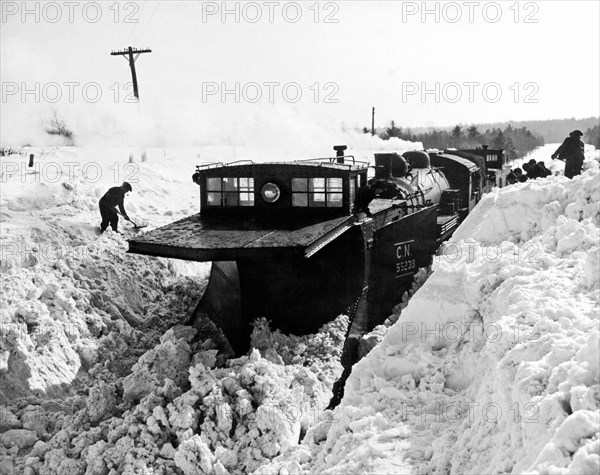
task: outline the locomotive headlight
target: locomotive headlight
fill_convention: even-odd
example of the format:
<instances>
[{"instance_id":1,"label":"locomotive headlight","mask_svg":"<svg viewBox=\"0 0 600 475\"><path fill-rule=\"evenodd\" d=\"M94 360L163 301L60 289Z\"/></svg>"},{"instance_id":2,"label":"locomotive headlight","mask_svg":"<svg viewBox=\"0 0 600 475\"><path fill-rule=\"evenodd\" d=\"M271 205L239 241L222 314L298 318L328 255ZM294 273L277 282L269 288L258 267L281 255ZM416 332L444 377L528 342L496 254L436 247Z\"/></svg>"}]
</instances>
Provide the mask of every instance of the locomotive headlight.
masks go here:
<instances>
[{"instance_id":1,"label":"locomotive headlight","mask_svg":"<svg viewBox=\"0 0 600 475\"><path fill-rule=\"evenodd\" d=\"M262 187L261 191L261 195L264 201L268 203L272 203L276 202L279 198L281 194L279 187L275 183L269 182Z\"/></svg>"}]
</instances>

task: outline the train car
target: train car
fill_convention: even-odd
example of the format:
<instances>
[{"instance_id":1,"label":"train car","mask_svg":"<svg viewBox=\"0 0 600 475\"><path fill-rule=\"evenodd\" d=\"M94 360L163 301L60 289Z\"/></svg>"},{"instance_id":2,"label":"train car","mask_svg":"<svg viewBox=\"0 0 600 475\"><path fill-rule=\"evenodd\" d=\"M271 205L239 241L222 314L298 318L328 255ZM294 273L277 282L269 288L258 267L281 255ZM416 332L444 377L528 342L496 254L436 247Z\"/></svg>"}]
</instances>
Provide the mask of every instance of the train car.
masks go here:
<instances>
[{"instance_id":1,"label":"train car","mask_svg":"<svg viewBox=\"0 0 600 475\"><path fill-rule=\"evenodd\" d=\"M272 163L254 163L246 161L200 165L192 177L200 192L200 210L198 214L135 237L129 241L129 253L213 262L209 285L191 320L205 314L222 328L236 352L242 355L248 348L251 323L254 318L265 317L284 333L310 334L342 312L353 318L348 340L356 347L360 337L389 316L392 308L411 285L413 274L421 267L428 266L441 240L448 238L477 202L481 190L479 168L472 161L447 153L416 151L403 154L387 153L375 155L375 176L369 181L370 165L345 154L346 146L335 146L336 156L320 159Z\"/></svg>"},{"instance_id":2,"label":"train car","mask_svg":"<svg viewBox=\"0 0 600 475\"><path fill-rule=\"evenodd\" d=\"M439 152L430 152L429 154L432 166L442 170L447 178L453 185L452 201L449 202L454 205L454 210L459 214L459 220L464 219L468 213L472 210L479 200L480 196L480 187L479 189L480 177L479 168L472 162L457 155Z\"/></svg>"},{"instance_id":3,"label":"train car","mask_svg":"<svg viewBox=\"0 0 600 475\"><path fill-rule=\"evenodd\" d=\"M478 170L478 180L474 180L473 185L473 191L477 202L481 199L482 195L490 191L492 181L490 181L489 176L491 168L489 172L486 165L485 158L467 151L450 149L445 151L442 153L449 155L455 155L468 160L477 166Z\"/></svg>"},{"instance_id":4,"label":"train car","mask_svg":"<svg viewBox=\"0 0 600 475\"><path fill-rule=\"evenodd\" d=\"M477 164L485 178L482 189L483 193L487 192L495 186L502 187L506 185L506 176L510 168L508 161L508 157L506 153L503 149L490 149L486 144L481 147L473 149L447 150L446 153L454 154L472 161Z\"/></svg>"}]
</instances>

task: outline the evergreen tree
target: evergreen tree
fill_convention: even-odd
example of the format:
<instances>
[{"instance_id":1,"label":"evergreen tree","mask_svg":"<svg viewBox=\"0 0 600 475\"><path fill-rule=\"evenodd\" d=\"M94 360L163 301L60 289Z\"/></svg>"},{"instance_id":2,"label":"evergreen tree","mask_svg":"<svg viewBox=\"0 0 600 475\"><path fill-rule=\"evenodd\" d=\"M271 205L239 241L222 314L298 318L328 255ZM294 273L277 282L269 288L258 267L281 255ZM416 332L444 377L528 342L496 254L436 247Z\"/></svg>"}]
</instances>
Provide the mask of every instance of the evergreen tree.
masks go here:
<instances>
[{"instance_id":1,"label":"evergreen tree","mask_svg":"<svg viewBox=\"0 0 600 475\"><path fill-rule=\"evenodd\" d=\"M454 127L451 134L453 138L458 139L460 139L462 136L463 135L462 128L460 125L458 125Z\"/></svg>"},{"instance_id":2,"label":"evergreen tree","mask_svg":"<svg viewBox=\"0 0 600 475\"><path fill-rule=\"evenodd\" d=\"M513 160L518 157L517 156L515 147L512 140L510 136L505 136L504 145L503 149L504 148L507 154L509 160Z\"/></svg>"},{"instance_id":3,"label":"evergreen tree","mask_svg":"<svg viewBox=\"0 0 600 475\"><path fill-rule=\"evenodd\" d=\"M495 136L492 141L492 146L495 148L504 148L505 146L505 138L504 133L500 130L498 130Z\"/></svg>"},{"instance_id":4,"label":"evergreen tree","mask_svg":"<svg viewBox=\"0 0 600 475\"><path fill-rule=\"evenodd\" d=\"M480 136L480 133L477 126L475 125L471 125L467 130L467 138L471 141L477 141Z\"/></svg>"},{"instance_id":5,"label":"evergreen tree","mask_svg":"<svg viewBox=\"0 0 600 475\"><path fill-rule=\"evenodd\" d=\"M388 138L395 137L400 138L402 133L402 128L397 128L393 119L391 122L391 126L388 128L386 128L386 133L388 137Z\"/></svg>"},{"instance_id":6,"label":"evergreen tree","mask_svg":"<svg viewBox=\"0 0 600 475\"><path fill-rule=\"evenodd\" d=\"M450 142L452 146L457 148L461 146L463 135L462 127L459 124L452 129L451 136L451 140Z\"/></svg>"}]
</instances>

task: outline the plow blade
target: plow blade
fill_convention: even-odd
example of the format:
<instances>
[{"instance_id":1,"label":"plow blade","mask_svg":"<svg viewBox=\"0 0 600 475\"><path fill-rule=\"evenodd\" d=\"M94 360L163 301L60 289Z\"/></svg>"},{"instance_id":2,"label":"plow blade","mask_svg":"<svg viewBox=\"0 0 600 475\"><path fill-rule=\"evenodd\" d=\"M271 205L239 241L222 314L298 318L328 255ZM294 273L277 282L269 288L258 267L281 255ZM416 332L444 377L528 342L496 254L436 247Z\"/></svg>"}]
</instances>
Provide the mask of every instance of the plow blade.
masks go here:
<instances>
[{"instance_id":1,"label":"plow blade","mask_svg":"<svg viewBox=\"0 0 600 475\"><path fill-rule=\"evenodd\" d=\"M232 347L236 353L246 351L248 344L247 339L248 329L243 329L240 281L236 261L218 261L212 263L211 271L208 285L201 300L193 313L191 321L193 326L201 318L208 318L215 323L217 327L221 328L228 339Z\"/></svg>"}]
</instances>

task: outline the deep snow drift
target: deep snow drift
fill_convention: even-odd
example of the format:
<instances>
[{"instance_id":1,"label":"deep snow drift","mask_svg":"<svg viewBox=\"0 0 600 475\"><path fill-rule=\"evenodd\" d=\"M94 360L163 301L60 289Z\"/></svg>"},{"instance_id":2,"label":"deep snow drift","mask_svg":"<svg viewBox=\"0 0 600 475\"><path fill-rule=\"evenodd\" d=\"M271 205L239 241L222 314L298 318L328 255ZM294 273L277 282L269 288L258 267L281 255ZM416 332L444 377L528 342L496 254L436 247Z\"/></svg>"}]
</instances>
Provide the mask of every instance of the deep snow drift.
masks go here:
<instances>
[{"instance_id":1,"label":"deep snow drift","mask_svg":"<svg viewBox=\"0 0 600 475\"><path fill-rule=\"evenodd\" d=\"M0 300L0 462L5 473L47 474L168 473L508 473L597 473L599 468L598 294L600 177L597 152L589 151L584 175L573 180L551 177L498 190L485 197L435 262L433 274L389 322L394 325L377 329L375 340L384 340L353 368L341 406L334 411L325 411L333 383L341 371L339 360L348 318L341 316L314 335L291 338L269 330L264 320L256 323L252 353L232 360L220 333L208 321L202 330L184 326L205 286L210 265L129 255L124 237L109 232L97 238L97 199L109 187L128 179L135 191L125 202L130 215L160 226L198 211L198 192L190 177L197 162L248 158L248 151L227 147L148 152L148 161L128 164L129 149L93 152L66 148L46 152L37 171L27 168L25 155L2 158L1 230L3 279ZM545 159L557 146L547 146L531 156ZM68 163L78 164L70 176Z\"/></svg>"},{"instance_id":2,"label":"deep snow drift","mask_svg":"<svg viewBox=\"0 0 600 475\"><path fill-rule=\"evenodd\" d=\"M260 473L470 473L591 474L600 471L599 299L600 177L597 151L589 151L585 167L591 169L573 180L553 176L504 188L488 194L462 224L442 255L436 257L433 274L412 298L378 346L354 367L333 423L323 422L309 431L302 445L262 468ZM535 155L546 158L550 146Z\"/></svg>"}]
</instances>

